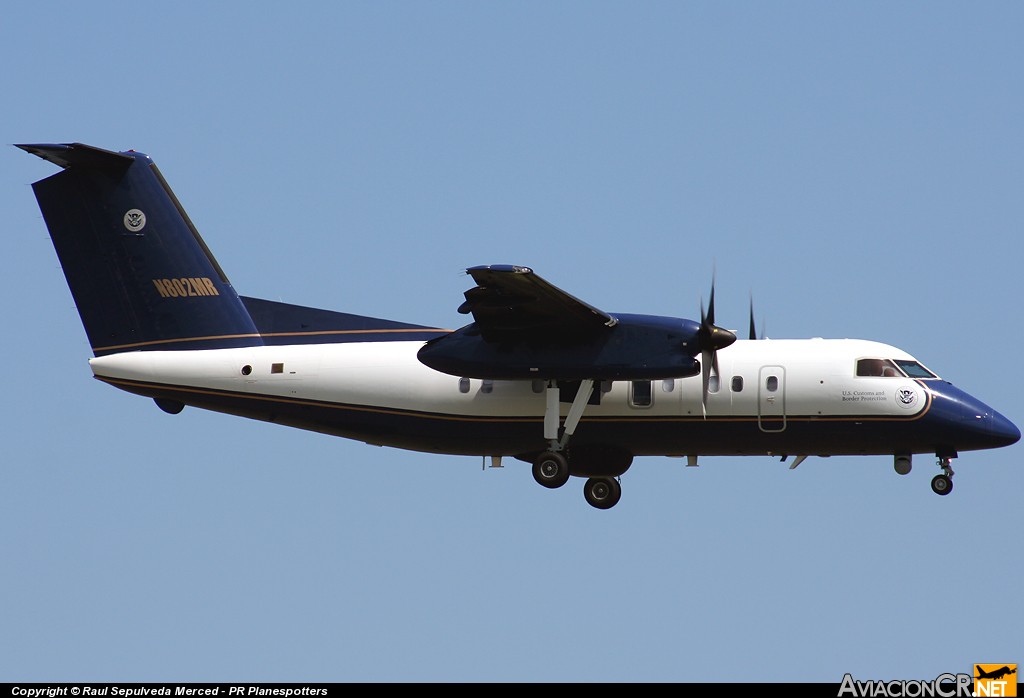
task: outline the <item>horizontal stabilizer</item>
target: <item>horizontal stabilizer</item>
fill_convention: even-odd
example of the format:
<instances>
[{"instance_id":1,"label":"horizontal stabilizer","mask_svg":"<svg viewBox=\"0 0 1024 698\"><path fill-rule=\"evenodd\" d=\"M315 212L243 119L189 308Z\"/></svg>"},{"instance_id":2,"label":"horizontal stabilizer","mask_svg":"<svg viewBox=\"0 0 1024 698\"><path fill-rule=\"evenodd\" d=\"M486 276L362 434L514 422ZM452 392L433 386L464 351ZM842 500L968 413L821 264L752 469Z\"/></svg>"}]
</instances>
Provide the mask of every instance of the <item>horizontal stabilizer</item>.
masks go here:
<instances>
[{"instance_id":1,"label":"horizontal stabilizer","mask_svg":"<svg viewBox=\"0 0 1024 698\"><path fill-rule=\"evenodd\" d=\"M71 144L18 144L17 147L63 168L67 168L78 165L96 169L127 169L134 161L134 157L79 143Z\"/></svg>"}]
</instances>

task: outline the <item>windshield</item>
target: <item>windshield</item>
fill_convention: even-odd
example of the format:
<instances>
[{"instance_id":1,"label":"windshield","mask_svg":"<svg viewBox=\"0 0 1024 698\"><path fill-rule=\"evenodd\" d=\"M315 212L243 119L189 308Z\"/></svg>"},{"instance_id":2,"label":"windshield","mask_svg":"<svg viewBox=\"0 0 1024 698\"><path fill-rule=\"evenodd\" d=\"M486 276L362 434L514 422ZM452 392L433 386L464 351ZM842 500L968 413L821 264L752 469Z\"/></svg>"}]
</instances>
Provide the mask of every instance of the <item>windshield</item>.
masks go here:
<instances>
[{"instance_id":1,"label":"windshield","mask_svg":"<svg viewBox=\"0 0 1024 698\"><path fill-rule=\"evenodd\" d=\"M903 370L906 375L912 378L937 378L937 376L919 363L919 362L907 360L896 360L896 364Z\"/></svg>"},{"instance_id":2,"label":"windshield","mask_svg":"<svg viewBox=\"0 0 1024 698\"><path fill-rule=\"evenodd\" d=\"M858 360L856 366L856 375L860 377L904 377L930 379L934 379L938 377L915 360L897 360L874 358L864 358Z\"/></svg>"}]
</instances>

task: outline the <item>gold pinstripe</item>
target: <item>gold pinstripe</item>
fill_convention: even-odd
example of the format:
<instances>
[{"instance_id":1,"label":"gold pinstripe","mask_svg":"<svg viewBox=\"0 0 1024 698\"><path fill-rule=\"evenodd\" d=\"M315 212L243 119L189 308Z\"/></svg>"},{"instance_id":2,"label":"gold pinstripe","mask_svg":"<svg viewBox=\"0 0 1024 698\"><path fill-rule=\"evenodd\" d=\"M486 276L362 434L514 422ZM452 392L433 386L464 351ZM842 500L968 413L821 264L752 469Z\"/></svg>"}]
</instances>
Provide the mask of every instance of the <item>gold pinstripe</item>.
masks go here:
<instances>
[{"instance_id":1,"label":"gold pinstripe","mask_svg":"<svg viewBox=\"0 0 1024 698\"><path fill-rule=\"evenodd\" d=\"M136 381L99 376L94 376L99 380L115 386L125 386L174 391L202 395L237 397L251 400L383 414L387 414L447 421L501 423L527 423L543 421L543 416L524 416L448 415L412 410L382 407L361 406L330 402L223 390L186 387ZM592 416L582 418L582 422L599 422L676 423L712 421L717 422L758 422L758 415L733 417L673 416L644 417L614 416ZM881 421L908 422L922 419L930 410L933 395L925 388L927 399L924 408L916 414L905 417L883 416L801 416L787 417L787 421L808 422L848 422Z\"/></svg>"},{"instance_id":2,"label":"gold pinstripe","mask_svg":"<svg viewBox=\"0 0 1024 698\"><path fill-rule=\"evenodd\" d=\"M453 330L447 329L423 328L425 329L388 329L366 330L343 330L296 332L264 333L251 333L165 339L98 347L93 347L94 352L110 351L183 342L220 340L227 339L272 337L290 337L336 335L363 334L423 333L449 333Z\"/></svg>"}]
</instances>

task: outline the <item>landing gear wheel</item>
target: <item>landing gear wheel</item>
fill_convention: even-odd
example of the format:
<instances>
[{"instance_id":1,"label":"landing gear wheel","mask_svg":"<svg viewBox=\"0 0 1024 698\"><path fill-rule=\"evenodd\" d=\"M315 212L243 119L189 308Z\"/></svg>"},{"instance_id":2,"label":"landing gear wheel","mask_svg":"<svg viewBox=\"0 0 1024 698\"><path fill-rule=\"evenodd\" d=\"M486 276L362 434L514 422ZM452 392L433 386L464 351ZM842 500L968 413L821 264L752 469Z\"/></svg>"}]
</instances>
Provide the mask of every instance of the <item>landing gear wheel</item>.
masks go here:
<instances>
[{"instance_id":1,"label":"landing gear wheel","mask_svg":"<svg viewBox=\"0 0 1024 698\"><path fill-rule=\"evenodd\" d=\"M934 477L931 482L931 489L937 494L943 496L947 495L953 490L953 484L951 478L944 474L941 474Z\"/></svg>"},{"instance_id":2,"label":"landing gear wheel","mask_svg":"<svg viewBox=\"0 0 1024 698\"><path fill-rule=\"evenodd\" d=\"M553 489L563 486L568 480L570 476L568 462L562 454L550 451L539 454L534 463L532 471L535 479L542 486Z\"/></svg>"},{"instance_id":3,"label":"landing gear wheel","mask_svg":"<svg viewBox=\"0 0 1024 698\"><path fill-rule=\"evenodd\" d=\"M616 505L621 497L621 487L619 482L615 478L600 477L588 479L584 486L584 495L587 502L592 506L599 509L608 509Z\"/></svg>"}]
</instances>

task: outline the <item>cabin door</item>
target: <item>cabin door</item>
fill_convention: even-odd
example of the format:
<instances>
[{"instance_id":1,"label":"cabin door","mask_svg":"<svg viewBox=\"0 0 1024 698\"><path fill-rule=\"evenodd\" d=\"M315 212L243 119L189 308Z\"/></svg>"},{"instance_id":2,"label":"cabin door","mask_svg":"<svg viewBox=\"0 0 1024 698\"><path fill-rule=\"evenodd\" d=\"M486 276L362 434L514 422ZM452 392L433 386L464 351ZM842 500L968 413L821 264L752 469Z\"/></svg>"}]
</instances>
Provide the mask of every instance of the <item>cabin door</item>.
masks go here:
<instances>
[{"instance_id":1,"label":"cabin door","mask_svg":"<svg viewBox=\"0 0 1024 698\"><path fill-rule=\"evenodd\" d=\"M786 427L785 404L785 369L781 366L765 366L760 369L758 385L758 418L759 428L765 432L782 432Z\"/></svg>"}]
</instances>

